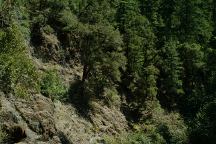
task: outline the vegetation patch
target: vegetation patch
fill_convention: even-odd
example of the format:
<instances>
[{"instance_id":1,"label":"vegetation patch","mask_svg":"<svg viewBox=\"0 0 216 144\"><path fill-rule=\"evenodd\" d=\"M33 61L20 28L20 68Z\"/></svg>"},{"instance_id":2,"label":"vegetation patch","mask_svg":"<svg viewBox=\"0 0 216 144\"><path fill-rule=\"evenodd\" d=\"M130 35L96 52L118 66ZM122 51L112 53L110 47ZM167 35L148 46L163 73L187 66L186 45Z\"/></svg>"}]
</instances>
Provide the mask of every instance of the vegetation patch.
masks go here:
<instances>
[{"instance_id":1,"label":"vegetation patch","mask_svg":"<svg viewBox=\"0 0 216 144\"><path fill-rule=\"evenodd\" d=\"M53 99L61 99L63 100L65 95L67 94L67 89L64 84L62 79L60 77L58 73L56 73L58 72L54 70L50 70L43 73L42 78L40 84L41 89L41 93L46 96Z\"/></svg>"}]
</instances>

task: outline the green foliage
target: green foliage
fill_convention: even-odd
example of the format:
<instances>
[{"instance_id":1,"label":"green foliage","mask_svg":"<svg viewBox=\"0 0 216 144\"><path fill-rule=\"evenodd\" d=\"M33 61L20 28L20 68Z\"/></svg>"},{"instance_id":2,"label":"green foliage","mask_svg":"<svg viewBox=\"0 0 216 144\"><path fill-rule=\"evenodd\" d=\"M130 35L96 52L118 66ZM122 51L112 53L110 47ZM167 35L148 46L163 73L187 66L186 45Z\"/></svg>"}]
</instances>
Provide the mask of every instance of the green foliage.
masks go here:
<instances>
[{"instance_id":1,"label":"green foliage","mask_svg":"<svg viewBox=\"0 0 216 144\"><path fill-rule=\"evenodd\" d=\"M204 87L202 79L205 77L203 77L204 61L204 54L200 45L195 43L189 44L191 43L183 43L179 49L180 56L183 63L183 75L182 73L183 86L185 94L183 98L181 99L182 105L182 111L190 111L188 114L188 116L194 116L199 109L202 103L202 98L203 100L202 94L204 94Z\"/></svg>"},{"instance_id":2,"label":"green foliage","mask_svg":"<svg viewBox=\"0 0 216 144\"><path fill-rule=\"evenodd\" d=\"M185 21L181 24L181 28L184 35L182 36L184 37L183 40L186 41L190 41L194 42L195 41L202 44L206 44L211 37L212 35L212 29L213 31L211 18L212 14L211 7L213 1L211 0L204 1L200 0L199 1L195 0L186 0L182 2L181 13L180 13L181 17L181 21ZM186 3L186 5L183 5L183 3ZM182 16L181 14L185 13Z\"/></svg>"},{"instance_id":3,"label":"green foliage","mask_svg":"<svg viewBox=\"0 0 216 144\"><path fill-rule=\"evenodd\" d=\"M92 24L101 23L105 23L110 22L111 24L114 20L115 14L115 9L113 5L114 3L114 1L98 0L88 0L85 2L83 2L80 8L81 8L79 14L79 18L81 22L86 23Z\"/></svg>"},{"instance_id":4,"label":"green foliage","mask_svg":"<svg viewBox=\"0 0 216 144\"><path fill-rule=\"evenodd\" d=\"M118 92L115 87L110 87L112 88L106 88L105 87L103 96L106 102L107 103L109 104L107 105L114 106L115 106L119 108L121 104L121 100L119 95Z\"/></svg>"},{"instance_id":5,"label":"green foliage","mask_svg":"<svg viewBox=\"0 0 216 144\"><path fill-rule=\"evenodd\" d=\"M66 10L62 10L64 11L60 11L62 12L58 14L60 15L59 17L59 21L65 25L65 28L64 26L63 30L68 31L74 30L76 27L77 29L78 23L79 25L77 17L72 13L70 12L72 11Z\"/></svg>"},{"instance_id":6,"label":"green foliage","mask_svg":"<svg viewBox=\"0 0 216 144\"><path fill-rule=\"evenodd\" d=\"M155 27L159 27L164 26L163 20L161 15L159 11L160 7L164 2L163 0L157 0L153 1L149 0L139 0L141 9L141 13L147 16L147 17L152 23Z\"/></svg>"},{"instance_id":7,"label":"green foliage","mask_svg":"<svg viewBox=\"0 0 216 144\"><path fill-rule=\"evenodd\" d=\"M62 80L57 72L58 71L50 70L46 72L45 72L42 77L42 79L40 85L41 89L41 93L46 96L53 99L63 99L63 97L67 92L67 90Z\"/></svg>"},{"instance_id":8,"label":"green foliage","mask_svg":"<svg viewBox=\"0 0 216 144\"><path fill-rule=\"evenodd\" d=\"M168 113L163 110L160 106L159 103L155 103L153 108L144 112L143 113L144 118L143 119L139 124L135 123L131 123L133 130L132 132L125 133L118 136L110 137L105 135L105 139L106 143L121 144L138 144L142 143L155 144L163 144L167 143L172 144L184 144L188 143L188 138L187 127L180 115L177 113Z\"/></svg>"},{"instance_id":9,"label":"green foliage","mask_svg":"<svg viewBox=\"0 0 216 144\"><path fill-rule=\"evenodd\" d=\"M147 144L151 142L150 139L143 134L141 133L137 133L129 135L128 142L126 143L130 144L135 143L140 143Z\"/></svg>"},{"instance_id":10,"label":"green foliage","mask_svg":"<svg viewBox=\"0 0 216 144\"><path fill-rule=\"evenodd\" d=\"M27 51L24 39L23 39L22 35L19 30L18 27L13 24L12 26L8 28L1 32L2 33L0 41L1 48L0 53L0 80L1 82L0 89L7 93L12 92L13 92L18 96L24 97L30 94L30 92L36 92L37 90L37 75L36 70L32 63L30 59L27 55Z\"/></svg>"},{"instance_id":11,"label":"green foliage","mask_svg":"<svg viewBox=\"0 0 216 144\"><path fill-rule=\"evenodd\" d=\"M5 142L8 137L7 133L3 130L2 125L1 123L0 128L0 143L5 143ZM2 120L2 111L3 113L2 108L2 104L0 100L0 116L1 116L0 120ZM0 97L1 97L1 96L0 95Z\"/></svg>"},{"instance_id":12,"label":"green foliage","mask_svg":"<svg viewBox=\"0 0 216 144\"><path fill-rule=\"evenodd\" d=\"M215 131L216 125L215 117L216 118L215 112L216 104L215 100L211 102L210 102L203 107L197 114L195 121L195 123L191 123L192 127L191 128L191 141L194 143L199 143L197 144L205 143L207 140L209 144L211 144L215 143L216 139Z\"/></svg>"},{"instance_id":13,"label":"green foliage","mask_svg":"<svg viewBox=\"0 0 216 144\"><path fill-rule=\"evenodd\" d=\"M178 114L172 113L170 114L164 114L164 116L159 118L157 121L158 121L157 130L163 137L166 141L167 143L178 144L184 144L188 143L188 139L187 128L183 121ZM162 120L159 120L160 119Z\"/></svg>"},{"instance_id":14,"label":"green foliage","mask_svg":"<svg viewBox=\"0 0 216 144\"><path fill-rule=\"evenodd\" d=\"M7 138L7 134L0 128L0 143L4 143Z\"/></svg>"},{"instance_id":15,"label":"green foliage","mask_svg":"<svg viewBox=\"0 0 216 144\"><path fill-rule=\"evenodd\" d=\"M47 25L43 27L43 31L48 34L50 34L54 33L54 32L53 28L49 25Z\"/></svg>"},{"instance_id":16,"label":"green foliage","mask_svg":"<svg viewBox=\"0 0 216 144\"><path fill-rule=\"evenodd\" d=\"M133 96L131 104L128 104L135 109L139 109L141 110L145 109L145 101L148 99L155 100L157 93L157 76L159 72L157 67L155 67L155 63L157 60L157 51L155 45L155 36L152 29L151 25L147 18L139 13L139 7L137 2L129 1L131 2L122 2L118 8L118 14L117 16L118 26L120 30L123 34L124 48L126 54L127 60L127 68L125 72L123 84L124 82L126 89L129 89Z\"/></svg>"},{"instance_id":17,"label":"green foliage","mask_svg":"<svg viewBox=\"0 0 216 144\"><path fill-rule=\"evenodd\" d=\"M188 138L187 127L180 115L177 113L171 112L173 113L168 113L163 110L158 103L153 104L156 105L152 109L145 112L144 115L144 124L143 124L145 129L153 134L158 134L167 142L165 143L177 144L175 143L181 144L185 144L188 142Z\"/></svg>"},{"instance_id":18,"label":"green foliage","mask_svg":"<svg viewBox=\"0 0 216 144\"><path fill-rule=\"evenodd\" d=\"M165 143L164 139L160 136L156 134L154 134L150 135L144 132L135 132L133 133L129 133L123 134L119 136L113 137L105 136L105 138L104 139L106 144L165 144Z\"/></svg>"},{"instance_id":19,"label":"green foliage","mask_svg":"<svg viewBox=\"0 0 216 144\"><path fill-rule=\"evenodd\" d=\"M38 91L38 76L37 71L28 55L27 43L32 45L35 54L46 46L46 56L58 55L56 62L65 66L73 66L78 63L83 66L81 81L77 82L75 87L71 86L71 93L77 97L74 101L79 99L79 103L87 104L89 100L95 99L101 100L111 106L119 107L125 105L125 115L130 121L129 117L138 117L136 122L141 125L148 123L149 131L147 135L142 130L133 134L128 134L129 139L125 138L124 142L137 143L169 143L183 143L187 142L186 126L180 116L172 111L180 111L191 128L191 138L198 141L214 141L214 124L212 110L214 106L216 79L215 53L216 36L215 21L216 15L215 0L125 0L114 0L110 1L104 0L32 0L28 1L22 0L0 1L0 89L6 93L13 93L17 96L25 97ZM54 98L61 98L67 91L59 75L53 71L47 71L42 77L40 85L42 94ZM45 42L44 33L54 36L57 43L56 49ZM170 112L169 114L160 109L160 105ZM203 137L198 140L197 135Z\"/></svg>"},{"instance_id":20,"label":"green foliage","mask_svg":"<svg viewBox=\"0 0 216 144\"><path fill-rule=\"evenodd\" d=\"M97 98L101 97L102 92L103 88L108 87L115 85L115 83L120 81L121 74L119 70L120 68L124 68L125 64L125 58L122 52L122 47L121 49L122 42L121 40L120 33L116 30L110 25L102 24L97 24L95 25L90 25L86 27L82 27L84 28L81 34L82 38L80 41L81 57L81 61L83 65L83 73L82 80L86 88L86 93L91 94L92 94L92 96Z\"/></svg>"},{"instance_id":21,"label":"green foliage","mask_svg":"<svg viewBox=\"0 0 216 144\"><path fill-rule=\"evenodd\" d=\"M184 91L182 85L182 81L181 77L183 68L182 63L180 60L178 51L178 42L171 40L166 43L162 49L160 55L161 55L160 64L160 77L161 75L159 82L159 96L161 97L158 97L161 102L162 106L166 106L168 108L172 108L176 107L178 101L184 93Z\"/></svg>"}]
</instances>

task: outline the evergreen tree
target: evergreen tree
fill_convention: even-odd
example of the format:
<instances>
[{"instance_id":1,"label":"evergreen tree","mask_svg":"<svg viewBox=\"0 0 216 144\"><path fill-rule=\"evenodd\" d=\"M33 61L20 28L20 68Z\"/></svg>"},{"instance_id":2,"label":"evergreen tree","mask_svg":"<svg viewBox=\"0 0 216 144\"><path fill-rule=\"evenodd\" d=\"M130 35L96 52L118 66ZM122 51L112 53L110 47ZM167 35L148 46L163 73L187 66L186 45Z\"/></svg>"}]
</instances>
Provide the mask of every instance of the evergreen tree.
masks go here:
<instances>
[{"instance_id":1,"label":"evergreen tree","mask_svg":"<svg viewBox=\"0 0 216 144\"><path fill-rule=\"evenodd\" d=\"M133 102L129 104L132 105L133 109L137 109L140 111L144 110L145 106L145 101L148 99L155 100L157 94L157 90L156 83L158 71L154 65L157 60L157 52L154 46L155 37L153 31L149 22L145 17L140 14L138 2L134 1L128 2L122 2L119 7L117 17L120 30L123 34L125 46L124 48L126 52L127 62L127 68L125 72L124 81L126 89L128 89L132 95L128 95L128 100Z\"/></svg>"},{"instance_id":2,"label":"evergreen tree","mask_svg":"<svg viewBox=\"0 0 216 144\"><path fill-rule=\"evenodd\" d=\"M179 34L179 38L183 41L188 41L197 42L201 44L206 44L209 40L211 38L212 28L212 23L211 19L212 15L211 6L212 5L211 0L205 1L190 0L186 0L182 2L181 13L180 12L181 18L181 24Z\"/></svg>"},{"instance_id":3,"label":"evergreen tree","mask_svg":"<svg viewBox=\"0 0 216 144\"><path fill-rule=\"evenodd\" d=\"M183 98L181 99L182 101L181 105L183 111L187 116L192 117L194 116L199 109L203 101L202 100L204 95L205 95L203 79L204 77L203 69L204 67L204 53L202 52L202 48L199 44L191 43L185 43L184 45L183 43L179 49L181 60L183 63L183 72L182 77L183 83L183 87L185 94Z\"/></svg>"},{"instance_id":4,"label":"evergreen tree","mask_svg":"<svg viewBox=\"0 0 216 144\"><path fill-rule=\"evenodd\" d=\"M121 74L120 73L119 68L124 68L125 63L125 59L121 48L122 42L119 32L112 27L112 26L101 24L98 24L94 25L87 25L88 31L84 30L81 34L81 38L79 44L81 52L81 61L83 65L83 71L82 82L83 84L87 84L86 86L87 88L91 88L92 92L88 92L88 94L90 94L94 95L99 98L99 96L100 98L104 88L108 87L108 88L116 84L120 81Z\"/></svg>"},{"instance_id":5,"label":"evergreen tree","mask_svg":"<svg viewBox=\"0 0 216 144\"><path fill-rule=\"evenodd\" d=\"M178 50L178 42L171 40L167 42L166 42L165 46L162 49L160 53L161 57L160 62L161 60L160 67L160 81L159 79L158 84L159 92L158 97L161 102L161 104L170 110L177 106L178 102L180 98L184 93L183 89L182 88L182 82L181 78L183 67L182 68L182 63L180 60Z\"/></svg>"}]
</instances>

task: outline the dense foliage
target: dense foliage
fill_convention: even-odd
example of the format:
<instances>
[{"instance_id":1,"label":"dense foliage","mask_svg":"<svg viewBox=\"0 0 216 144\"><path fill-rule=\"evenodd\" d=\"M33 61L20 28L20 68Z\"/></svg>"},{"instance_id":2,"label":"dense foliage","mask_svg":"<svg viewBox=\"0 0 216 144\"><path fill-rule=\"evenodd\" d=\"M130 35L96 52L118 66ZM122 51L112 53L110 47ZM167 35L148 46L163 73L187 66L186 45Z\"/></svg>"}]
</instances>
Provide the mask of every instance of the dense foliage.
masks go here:
<instances>
[{"instance_id":1,"label":"dense foliage","mask_svg":"<svg viewBox=\"0 0 216 144\"><path fill-rule=\"evenodd\" d=\"M83 100L97 100L116 107L121 108L135 132L127 135L128 140L108 138L107 143L194 143L216 143L215 95L216 81L216 0L210 0L8 0L0 1L0 89L6 93L13 93L18 96L24 96L39 91L46 96L60 98L64 95L71 97L78 96ZM40 81L36 68L27 54L31 51L32 55L46 62L53 61L64 66L72 67L79 62L83 67L81 80L76 87L71 86L73 93L65 94L67 90L56 73L52 72L45 72Z\"/></svg>"}]
</instances>

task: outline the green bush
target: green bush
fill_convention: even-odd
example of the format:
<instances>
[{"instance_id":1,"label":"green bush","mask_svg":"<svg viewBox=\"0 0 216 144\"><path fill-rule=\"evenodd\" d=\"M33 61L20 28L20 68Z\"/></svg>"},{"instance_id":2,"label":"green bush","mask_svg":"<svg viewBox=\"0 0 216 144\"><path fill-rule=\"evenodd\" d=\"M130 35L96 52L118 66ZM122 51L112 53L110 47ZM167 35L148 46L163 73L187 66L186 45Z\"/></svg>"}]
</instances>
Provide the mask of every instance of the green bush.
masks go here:
<instances>
[{"instance_id":1,"label":"green bush","mask_svg":"<svg viewBox=\"0 0 216 144\"><path fill-rule=\"evenodd\" d=\"M21 32L18 26L14 23L9 27L0 31L0 89L6 93L13 93L17 96L25 97L30 95L30 93L35 92L37 92L37 88L38 77L36 69L27 54L27 47L25 43L25 41Z\"/></svg>"},{"instance_id":2,"label":"green bush","mask_svg":"<svg viewBox=\"0 0 216 144\"><path fill-rule=\"evenodd\" d=\"M186 125L180 115L180 114L172 112L173 113L168 113L163 110L163 109L159 107L154 109L153 110L151 119L146 123L149 123L155 125L156 129L156 132L160 134L166 141L166 143L175 144L183 144L188 143L188 135L187 131L188 129Z\"/></svg>"},{"instance_id":3,"label":"green bush","mask_svg":"<svg viewBox=\"0 0 216 144\"><path fill-rule=\"evenodd\" d=\"M145 135L143 134L145 133L133 133L135 134L130 134L127 139L127 142L124 144L150 144L151 143L151 139Z\"/></svg>"},{"instance_id":4,"label":"green bush","mask_svg":"<svg viewBox=\"0 0 216 144\"><path fill-rule=\"evenodd\" d=\"M113 106L120 107L121 103L121 99L119 95L118 96L118 92L115 87L110 87L112 88L104 88L104 96L103 94L106 104L107 102L109 106Z\"/></svg>"},{"instance_id":5,"label":"green bush","mask_svg":"<svg viewBox=\"0 0 216 144\"><path fill-rule=\"evenodd\" d=\"M7 135L7 134L0 129L0 143L4 143L5 139L6 141Z\"/></svg>"},{"instance_id":6,"label":"green bush","mask_svg":"<svg viewBox=\"0 0 216 144\"><path fill-rule=\"evenodd\" d=\"M130 133L124 134L117 136L113 137L107 136L106 135L104 139L106 144L165 144L165 141L159 134L155 133L150 134L152 133L136 132L132 132Z\"/></svg>"},{"instance_id":7,"label":"green bush","mask_svg":"<svg viewBox=\"0 0 216 144\"><path fill-rule=\"evenodd\" d=\"M2 126L0 126L0 144L6 143L6 141L8 137L7 133L2 129Z\"/></svg>"},{"instance_id":8,"label":"green bush","mask_svg":"<svg viewBox=\"0 0 216 144\"><path fill-rule=\"evenodd\" d=\"M63 98L63 96L67 93L67 89L64 84L62 80L58 74L57 71L53 70L48 70L50 71L45 72L43 76L42 77L41 84L40 82L41 89L41 93L44 95L53 99L58 99Z\"/></svg>"},{"instance_id":9,"label":"green bush","mask_svg":"<svg viewBox=\"0 0 216 144\"><path fill-rule=\"evenodd\" d=\"M54 33L54 29L49 25L47 25L43 27L43 31L47 34L51 34Z\"/></svg>"}]
</instances>

